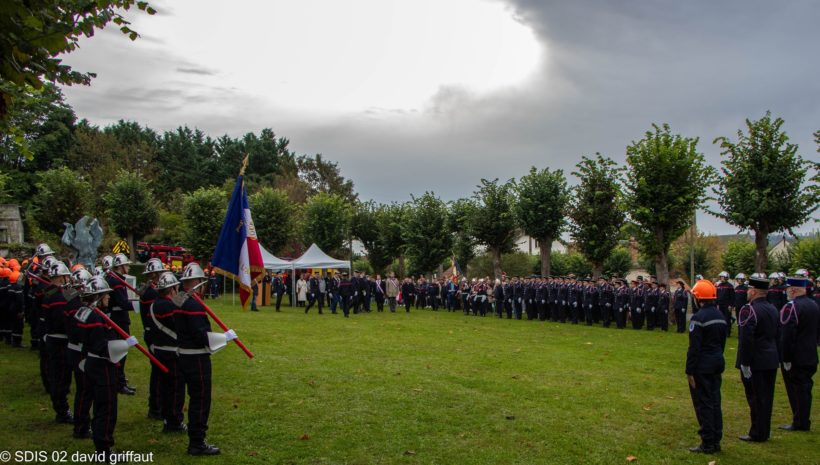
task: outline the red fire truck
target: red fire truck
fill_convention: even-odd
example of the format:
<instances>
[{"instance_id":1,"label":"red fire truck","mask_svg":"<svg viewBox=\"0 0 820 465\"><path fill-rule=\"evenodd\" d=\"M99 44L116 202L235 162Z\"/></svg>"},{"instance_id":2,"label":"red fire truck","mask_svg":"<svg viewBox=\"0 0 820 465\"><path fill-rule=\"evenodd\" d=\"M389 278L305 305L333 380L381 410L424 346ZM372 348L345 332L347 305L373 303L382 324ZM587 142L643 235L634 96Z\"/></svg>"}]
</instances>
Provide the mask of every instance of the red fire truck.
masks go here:
<instances>
[{"instance_id":1,"label":"red fire truck","mask_svg":"<svg viewBox=\"0 0 820 465\"><path fill-rule=\"evenodd\" d=\"M144 262L151 258L158 258L165 264L171 266L182 267L195 260L193 256L184 247L178 246L172 246L160 244L155 244L143 242L137 242L137 252L140 262Z\"/></svg>"}]
</instances>

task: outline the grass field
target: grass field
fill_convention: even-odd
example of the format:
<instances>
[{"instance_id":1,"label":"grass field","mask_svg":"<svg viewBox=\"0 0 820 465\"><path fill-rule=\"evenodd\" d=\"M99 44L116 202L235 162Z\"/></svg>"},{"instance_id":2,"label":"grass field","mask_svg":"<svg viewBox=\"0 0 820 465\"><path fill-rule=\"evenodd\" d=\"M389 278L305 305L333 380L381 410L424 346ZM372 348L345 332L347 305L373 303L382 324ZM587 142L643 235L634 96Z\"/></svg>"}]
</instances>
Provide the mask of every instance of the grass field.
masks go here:
<instances>
[{"instance_id":1,"label":"grass field","mask_svg":"<svg viewBox=\"0 0 820 465\"><path fill-rule=\"evenodd\" d=\"M729 368L723 378L724 452L714 456L691 455L685 448L698 443L696 423L683 370L687 340L684 334L626 330L474 317L425 310L350 316L305 314L299 309L284 309L281 314L264 307L260 313L242 312L228 302L213 305L257 356L250 361L234 346L214 355L214 397L208 440L224 450L220 457L196 458L186 456L187 436L160 434L161 423L146 419L147 360L134 350L129 356L127 374L139 392L134 398L121 396L116 436L117 450L154 451L154 463L323 464L327 463L486 464L619 464L634 456L639 464L785 464L819 464L820 458L820 405L815 405L812 433L787 433L775 429L768 444L744 444L735 438L748 431L748 410L737 370ZM0 450L93 451L92 442L71 439L69 426L54 424L50 403L39 382L35 353L0 346ZM789 423L791 417L781 379L778 375L773 424ZM734 366L736 337L727 343L727 365ZM133 334L142 334L138 318L134 318Z\"/></svg>"}]
</instances>

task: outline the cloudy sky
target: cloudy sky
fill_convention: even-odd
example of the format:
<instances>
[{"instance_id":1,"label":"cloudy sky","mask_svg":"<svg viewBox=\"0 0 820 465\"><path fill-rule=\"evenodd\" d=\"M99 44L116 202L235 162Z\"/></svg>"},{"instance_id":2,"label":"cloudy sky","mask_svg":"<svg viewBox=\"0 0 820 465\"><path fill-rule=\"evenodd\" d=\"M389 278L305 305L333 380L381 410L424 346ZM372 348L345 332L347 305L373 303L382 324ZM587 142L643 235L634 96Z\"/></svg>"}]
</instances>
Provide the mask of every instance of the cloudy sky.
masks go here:
<instances>
[{"instance_id":1,"label":"cloudy sky","mask_svg":"<svg viewBox=\"0 0 820 465\"><path fill-rule=\"evenodd\" d=\"M296 153L321 153L340 164L344 175L354 180L360 198L400 202L430 189L446 200L469 196L481 178L518 178L533 166L571 171L581 156L600 152L622 163L626 145L642 136L653 122L669 123L677 133L700 137L699 148L716 167L721 156L711 140L720 135L733 136L747 117L759 118L768 110L786 120L786 130L805 158L819 158L811 134L820 127L820 64L818 58L820 3L812 0L663 1L521 0L235 0L154 0L157 16L133 15L134 27L143 36L133 43L113 28L81 43L81 49L65 58L78 69L99 73L91 87L69 87L65 93L79 115L101 125L128 118L162 131L185 124L201 128L211 135L238 135L268 127L288 139ZM701 230L731 234L735 229L704 213L698 219ZM799 230L818 229L816 221Z\"/></svg>"}]
</instances>

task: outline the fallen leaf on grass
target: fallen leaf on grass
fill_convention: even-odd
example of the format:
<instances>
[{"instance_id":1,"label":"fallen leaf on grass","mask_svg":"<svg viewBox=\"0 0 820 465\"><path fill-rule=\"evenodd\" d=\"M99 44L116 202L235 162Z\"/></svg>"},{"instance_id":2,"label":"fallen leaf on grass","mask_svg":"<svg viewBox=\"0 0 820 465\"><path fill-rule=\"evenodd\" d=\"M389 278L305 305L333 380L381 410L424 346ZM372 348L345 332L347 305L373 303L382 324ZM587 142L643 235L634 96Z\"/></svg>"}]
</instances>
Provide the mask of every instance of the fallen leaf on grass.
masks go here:
<instances>
[{"instance_id":1,"label":"fallen leaf on grass","mask_svg":"<svg viewBox=\"0 0 820 465\"><path fill-rule=\"evenodd\" d=\"M592 345L594 343L590 342L587 342L584 344L588 345Z\"/></svg>"},{"instance_id":2,"label":"fallen leaf on grass","mask_svg":"<svg viewBox=\"0 0 820 465\"><path fill-rule=\"evenodd\" d=\"M646 411L650 411L653 407L652 403L645 405L644 404L643 409Z\"/></svg>"},{"instance_id":3,"label":"fallen leaf on grass","mask_svg":"<svg viewBox=\"0 0 820 465\"><path fill-rule=\"evenodd\" d=\"M256 451L251 451L247 454L252 457L258 456L258 452Z\"/></svg>"},{"instance_id":4,"label":"fallen leaf on grass","mask_svg":"<svg viewBox=\"0 0 820 465\"><path fill-rule=\"evenodd\" d=\"M412 456L416 455L416 452L411 450L408 450L404 452L404 455L408 456Z\"/></svg>"},{"instance_id":5,"label":"fallen leaf on grass","mask_svg":"<svg viewBox=\"0 0 820 465\"><path fill-rule=\"evenodd\" d=\"M517 375L512 375L512 379L519 379L520 377L520 376L516 374Z\"/></svg>"},{"instance_id":6,"label":"fallen leaf on grass","mask_svg":"<svg viewBox=\"0 0 820 465\"><path fill-rule=\"evenodd\" d=\"M637 457L631 455L626 457L627 462L635 462L637 459Z\"/></svg>"},{"instance_id":7,"label":"fallen leaf on grass","mask_svg":"<svg viewBox=\"0 0 820 465\"><path fill-rule=\"evenodd\" d=\"M315 386L316 384L315 380L312 380L308 381L308 383L310 386Z\"/></svg>"},{"instance_id":8,"label":"fallen leaf on grass","mask_svg":"<svg viewBox=\"0 0 820 465\"><path fill-rule=\"evenodd\" d=\"M159 441L158 440L154 438L151 438L147 440L148 444L152 444L153 445L159 443Z\"/></svg>"},{"instance_id":9,"label":"fallen leaf on grass","mask_svg":"<svg viewBox=\"0 0 820 465\"><path fill-rule=\"evenodd\" d=\"M420 388L413 388L413 391L416 392L421 392L424 391Z\"/></svg>"},{"instance_id":10,"label":"fallen leaf on grass","mask_svg":"<svg viewBox=\"0 0 820 465\"><path fill-rule=\"evenodd\" d=\"M310 439L310 436L306 433L299 438L299 439L305 441Z\"/></svg>"},{"instance_id":11,"label":"fallen leaf on grass","mask_svg":"<svg viewBox=\"0 0 820 465\"><path fill-rule=\"evenodd\" d=\"M707 464L710 465L716 465L716 461L711 461Z\"/></svg>"}]
</instances>

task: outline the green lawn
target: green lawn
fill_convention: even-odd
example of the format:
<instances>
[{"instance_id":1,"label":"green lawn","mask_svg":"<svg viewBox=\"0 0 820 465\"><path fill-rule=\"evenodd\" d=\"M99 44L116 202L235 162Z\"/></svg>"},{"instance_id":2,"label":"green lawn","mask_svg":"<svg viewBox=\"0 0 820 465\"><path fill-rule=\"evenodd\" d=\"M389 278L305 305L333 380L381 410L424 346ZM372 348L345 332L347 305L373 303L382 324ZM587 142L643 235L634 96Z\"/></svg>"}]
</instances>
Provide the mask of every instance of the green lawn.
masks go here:
<instances>
[{"instance_id":1,"label":"green lawn","mask_svg":"<svg viewBox=\"0 0 820 465\"><path fill-rule=\"evenodd\" d=\"M212 306L235 330L257 356L250 361L234 346L214 355L214 398L208 440L224 450L219 458L186 457L187 437L160 434L161 423L145 419L148 361L134 350L129 356L128 374L139 393L134 397L121 397L116 437L118 450L155 451L155 463L252 463L459 464L482 463L618 464L635 455L637 463L736 464L820 464L820 405L814 406L815 433L787 433L775 430L768 444L745 444L735 438L748 430L748 411L737 369L727 369L722 390L725 428L722 454L710 457L690 454L685 448L698 444L697 428L683 371L687 335L475 317L426 310L350 316L305 314L300 310L242 312L228 302ZM71 439L69 426L54 424L50 403L40 384L34 352L0 346L0 450L94 450L91 442ZM779 376L772 423L788 423L791 415ZM727 346L727 365L734 366L735 337ZM137 317L132 332L141 334Z\"/></svg>"}]
</instances>

